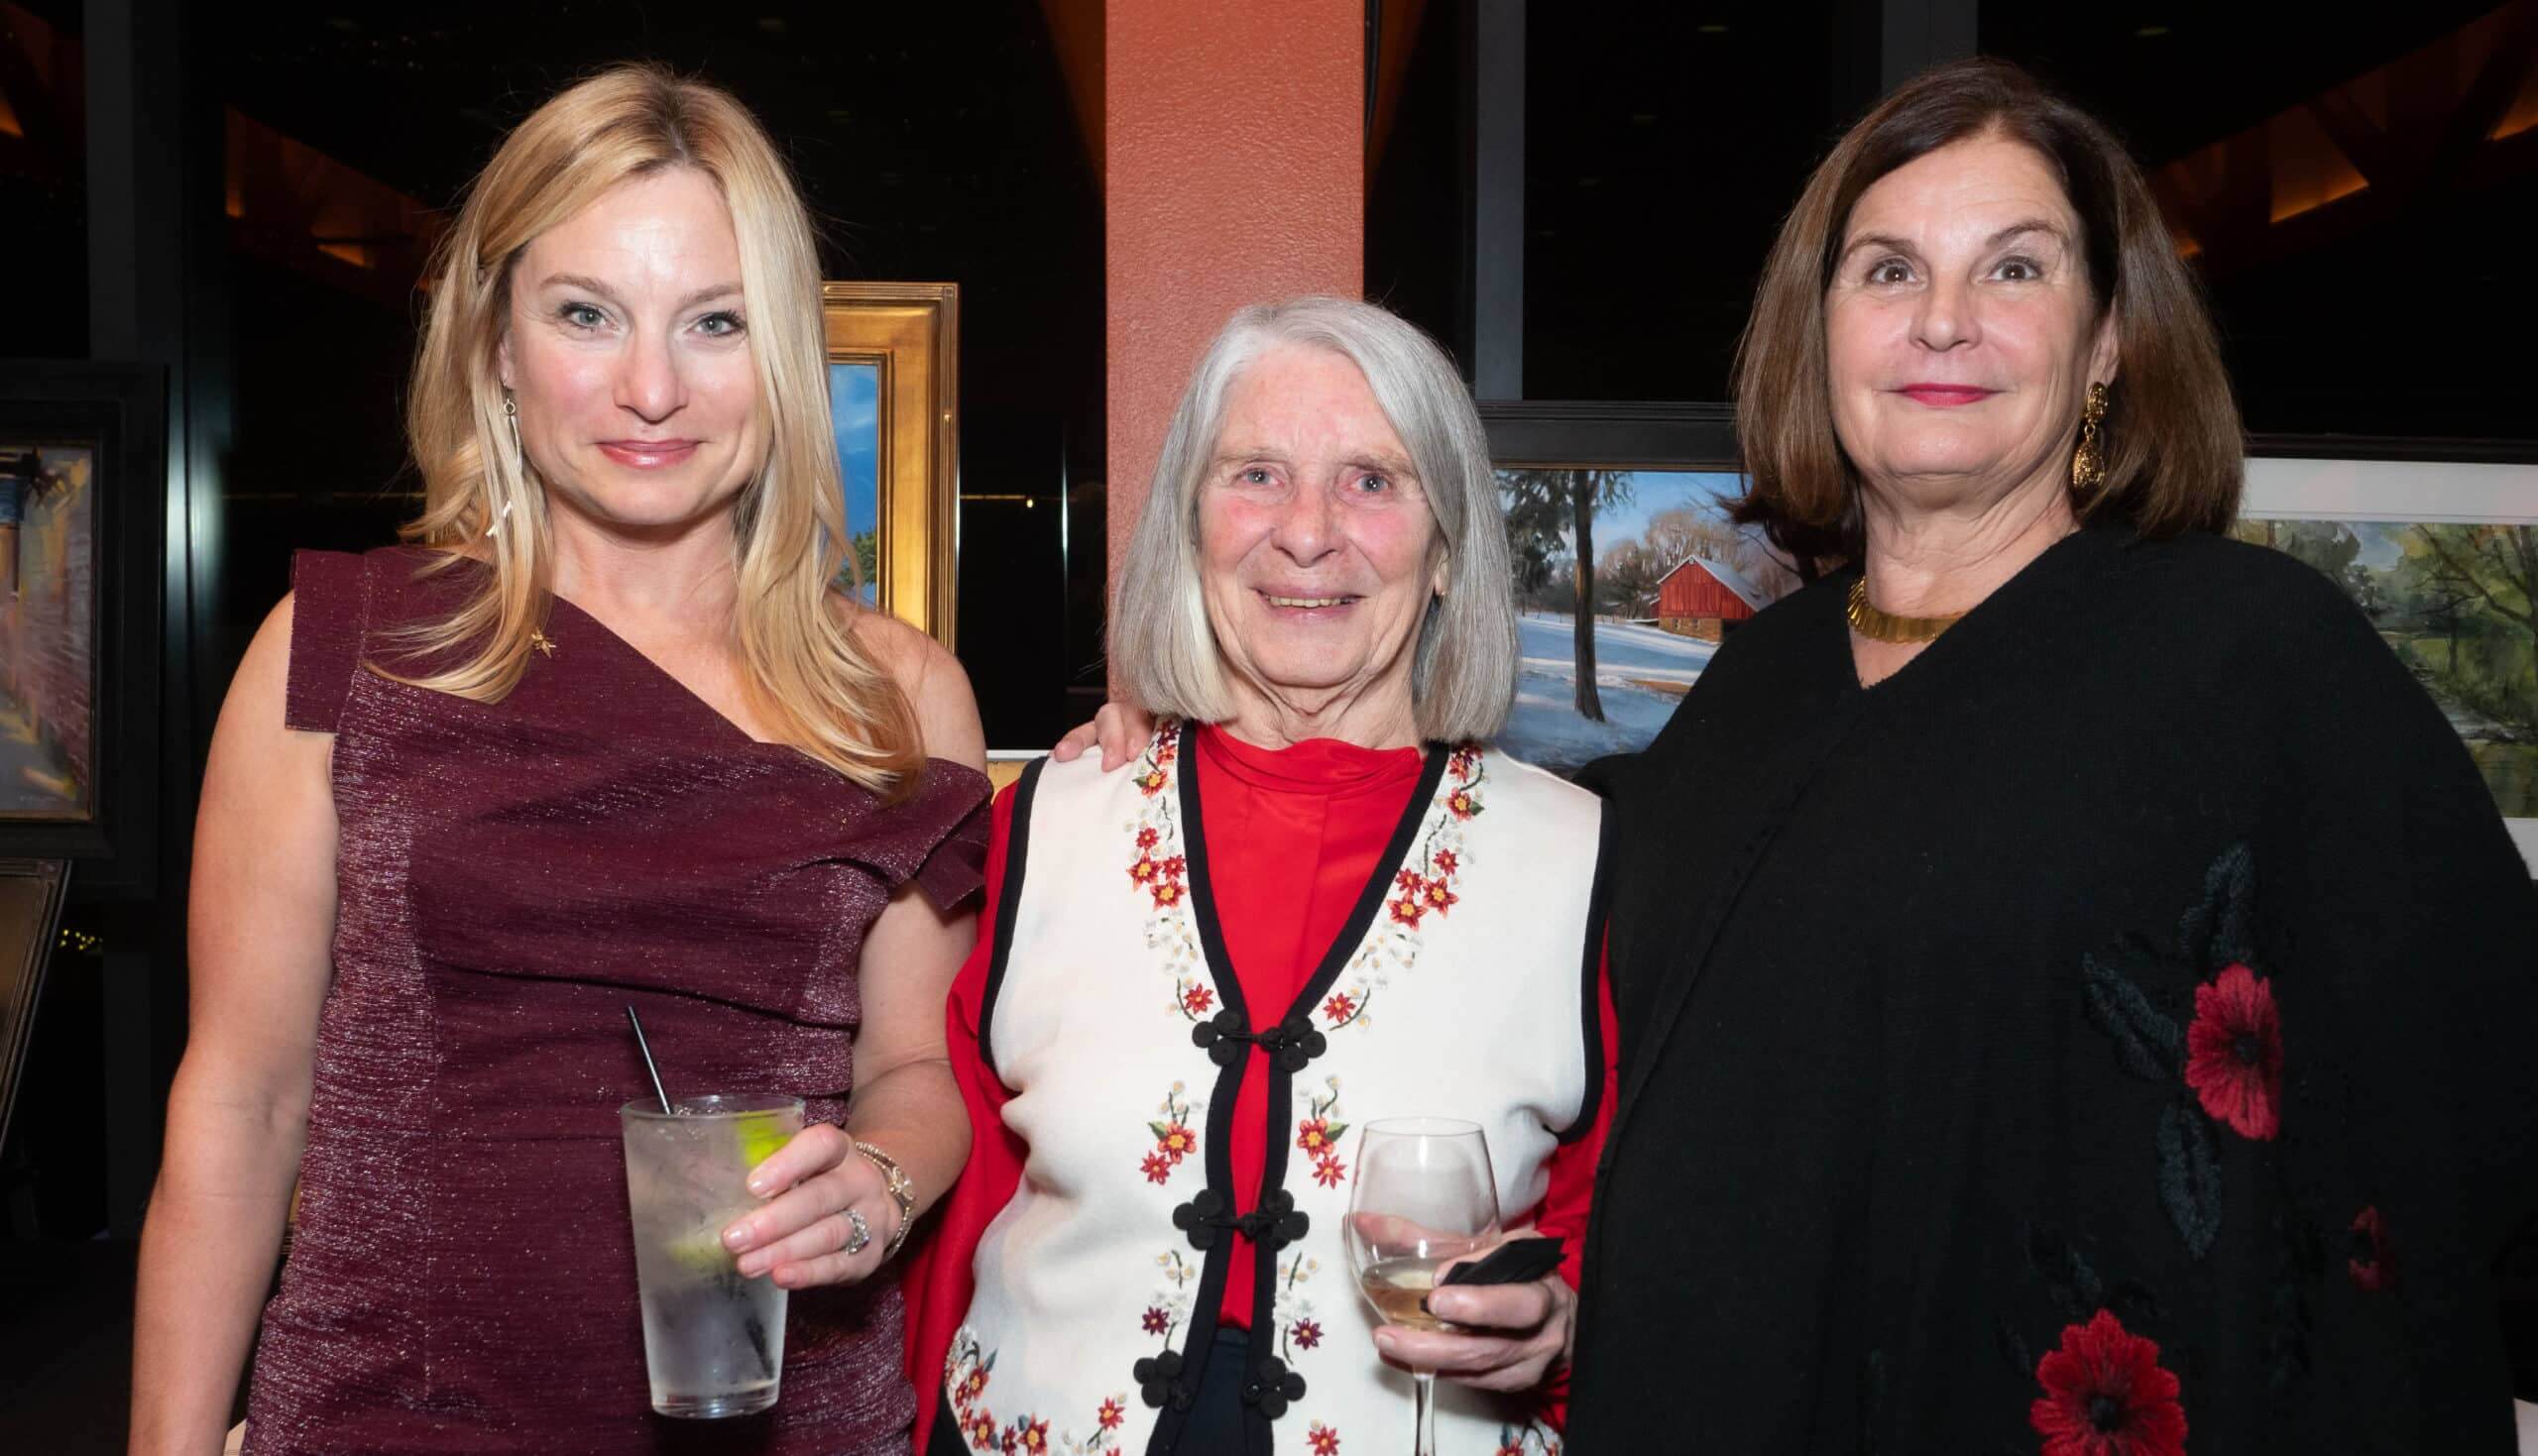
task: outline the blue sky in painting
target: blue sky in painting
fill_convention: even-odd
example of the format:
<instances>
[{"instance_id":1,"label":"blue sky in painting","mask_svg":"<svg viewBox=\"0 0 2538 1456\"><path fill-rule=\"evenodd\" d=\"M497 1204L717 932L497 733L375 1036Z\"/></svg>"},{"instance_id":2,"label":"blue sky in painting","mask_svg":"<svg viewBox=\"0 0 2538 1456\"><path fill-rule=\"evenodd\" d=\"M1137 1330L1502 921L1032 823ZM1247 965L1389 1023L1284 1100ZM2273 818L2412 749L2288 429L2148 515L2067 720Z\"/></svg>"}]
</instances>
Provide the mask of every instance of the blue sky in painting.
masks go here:
<instances>
[{"instance_id":1,"label":"blue sky in painting","mask_svg":"<svg viewBox=\"0 0 2538 1456\"><path fill-rule=\"evenodd\" d=\"M877 366L862 364L830 364L829 371L834 434L845 481L846 510L850 533L859 534L874 529L877 523Z\"/></svg>"},{"instance_id":2,"label":"blue sky in painting","mask_svg":"<svg viewBox=\"0 0 2538 1456\"><path fill-rule=\"evenodd\" d=\"M1715 503L1741 494L1741 477L1731 472L1631 472L1632 500L1626 504L1598 509L1593 523L1599 557L1614 546L1641 537L1653 517L1663 511L1686 504Z\"/></svg>"},{"instance_id":3,"label":"blue sky in painting","mask_svg":"<svg viewBox=\"0 0 2538 1456\"><path fill-rule=\"evenodd\" d=\"M846 515L850 535L861 535L877 528L877 366L865 364L832 364L828 366L833 431L843 476ZM874 601L873 583L865 583L864 599Z\"/></svg>"}]
</instances>

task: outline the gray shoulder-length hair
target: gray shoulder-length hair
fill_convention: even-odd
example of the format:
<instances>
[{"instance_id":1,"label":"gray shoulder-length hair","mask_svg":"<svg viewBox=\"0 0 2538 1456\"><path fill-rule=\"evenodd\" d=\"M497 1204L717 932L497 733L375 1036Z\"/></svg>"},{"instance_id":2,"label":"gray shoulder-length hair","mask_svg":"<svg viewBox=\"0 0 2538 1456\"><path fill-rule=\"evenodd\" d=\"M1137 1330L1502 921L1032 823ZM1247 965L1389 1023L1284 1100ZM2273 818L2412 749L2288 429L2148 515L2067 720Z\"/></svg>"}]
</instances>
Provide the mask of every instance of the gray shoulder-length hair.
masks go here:
<instances>
[{"instance_id":1,"label":"gray shoulder-length hair","mask_svg":"<svg viewBox=\"0 0 2538 1456\"><path fill-rule=\"evenodd\" d=\"M1465 387L1442 351L1419 329L1377 305L1331 297L1306 296L1242 308L1231 317L1200 362L1171 422L1120 577L1107 637L1111 665L1128 692L1151 712L1203 722L1222 722L1236 710L1224 661L1207 616L1199 574L1197 500L1212 460L1231 385L1247 367L1276 345L1295 344L1330 350L1355 364L1406 449L1446 550L1446 588L1423 618L1415 651L1412 685L1417 730L1430 742L1494 738L1510 710L1518 659L1517 628L1502 506L1480 420Z\"/></svg>"}]
</instances>

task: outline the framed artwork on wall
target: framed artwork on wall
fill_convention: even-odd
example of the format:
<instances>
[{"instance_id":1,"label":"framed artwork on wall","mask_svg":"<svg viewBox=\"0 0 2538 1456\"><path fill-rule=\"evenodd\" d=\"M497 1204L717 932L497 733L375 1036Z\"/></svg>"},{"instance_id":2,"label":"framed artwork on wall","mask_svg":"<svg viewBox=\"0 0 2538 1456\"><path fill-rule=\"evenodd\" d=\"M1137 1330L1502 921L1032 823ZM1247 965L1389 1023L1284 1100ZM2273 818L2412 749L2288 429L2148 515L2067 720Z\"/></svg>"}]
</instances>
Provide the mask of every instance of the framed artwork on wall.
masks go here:
<instances>
[{"instance_id":1,"label":"framed artwork on wall","mask_svg":"<svg viewBox=\"0 0 2538 1456\"><path fill-rule=\"evenodd\" d=\"M1730 413L1723 407L1701 404L1487 401L1480 408L1496 468L1519 609L1519 674L1514 709L1498 745L1517 758L1568 775L1599 756L1642 749L1661 729L1728 633L1799 584L1795 567L1755 529L1730 521L1726 504L1741 492ZM1581 555L1592 570L1580 578Z\"/></svg>"},{"instance_id":2,"label":"framed artwork on wall","mask_svg":"<svg viewBox=\"0 0 2538 1456\"><path fill-rule=\"evenodd\" d=\"M853 569L864 599L954 647L958 482L958 284L835 280L822 285L832 419L844 478Z\"/></svg>"},{"instance_id":3,"label":"framed artwork on wall","mask_svg":"<svg viewBox=\"0 0 2538 1456\"><path fill-rule=\"evenodd\" d=\"M0 361L0 855L81 860L86 881L145 888L150 877L158 760L159 604L165 494L164 378L156 367Z\"/></svg>"},{"instance_id":4,"label":"framed artwork on wall","mask_svg":"<svg viewBox=\"0 0 2538 1456\"><path fill-rule=\"evenodd\" d=\"M2538 874L2538 464L2301 458L2250 459L2239 536L2297 556L2345 589L2459 730L2532 871Z\"/></svg>"}]
</instances>

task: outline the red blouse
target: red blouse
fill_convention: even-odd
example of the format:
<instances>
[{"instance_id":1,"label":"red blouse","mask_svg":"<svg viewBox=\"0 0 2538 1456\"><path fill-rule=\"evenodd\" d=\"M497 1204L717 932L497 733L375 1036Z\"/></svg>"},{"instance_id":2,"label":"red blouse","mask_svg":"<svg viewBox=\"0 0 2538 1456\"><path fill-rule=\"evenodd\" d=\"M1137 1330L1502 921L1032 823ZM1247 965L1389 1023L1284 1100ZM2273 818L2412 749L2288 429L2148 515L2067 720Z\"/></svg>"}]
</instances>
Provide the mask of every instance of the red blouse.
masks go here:
<instances>
[{"instance_id":1,"label":"red blouse","mask_svg":"<svg viewBox=\"0 0 2538 1456\"><path fill-rule=\"evenodd\" d=\"M1265 1023L1282 1014L1315 971L1373 873L1420 778L1424 755L1417 747L1375 751L1325 738L1274 751L1246 744L1212 727L1192 735L1199 749L1186 760L1200 773L1210 876L1227 953L1244 1000ZM970 1112L975 1142L962 1179L935 1211L907 1274L909 1375L916 1388L920 1448L934 1418L945 1355L973 1297L975 1247L1019 1185L1028 1148L1002 1124L1001 1109L1011 1093L981 1061L979 1028L1011 831L1012 789L995 798L984 910L977 949L955 982L947 1010L950 1059ZM1602 1093L1592 1129L1554 1151L1546 1199L1509 1226L1528 1223L1568 1243L1561 1274L1575 1288L1595 1171L1613 1107L1617 1035L1609 981L1600 987ZM1248 1210L1258 1199L1266 1153L1267 1079L1246 1067L1229 1127L1238 1207ZM1253 1264L1237 1231L1218 1316L1226 1326L1248 1328L1253 1298ZM1564 1416L1564 1373L1550 1396L1554 1420Z\"/></svg>"}]
</instances>

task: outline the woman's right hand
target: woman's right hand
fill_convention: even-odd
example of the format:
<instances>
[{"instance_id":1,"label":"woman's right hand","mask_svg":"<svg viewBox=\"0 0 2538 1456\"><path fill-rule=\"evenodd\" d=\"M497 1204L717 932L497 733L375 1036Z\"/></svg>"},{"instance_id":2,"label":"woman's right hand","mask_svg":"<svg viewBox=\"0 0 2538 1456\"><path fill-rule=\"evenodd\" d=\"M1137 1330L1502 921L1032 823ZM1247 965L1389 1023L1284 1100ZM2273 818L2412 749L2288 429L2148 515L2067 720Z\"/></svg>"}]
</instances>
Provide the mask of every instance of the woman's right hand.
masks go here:
<instances>
[{"instance_id":1,"label":"woman's right hand","mask_svg":"<svg viewBox=\"0 0 2538 1456\"><path fill-rule=\"evenodd\" d=\"M1077 727L1058 741L1049 755L1058 762L1070 762L1097 743L1101 750L1101 767L1105 773L1116 769L1140 755L1153 735L1154 718L1134 705L1114 701L1105 703L1093 722Z\"/></svg>"}]
</instances>

